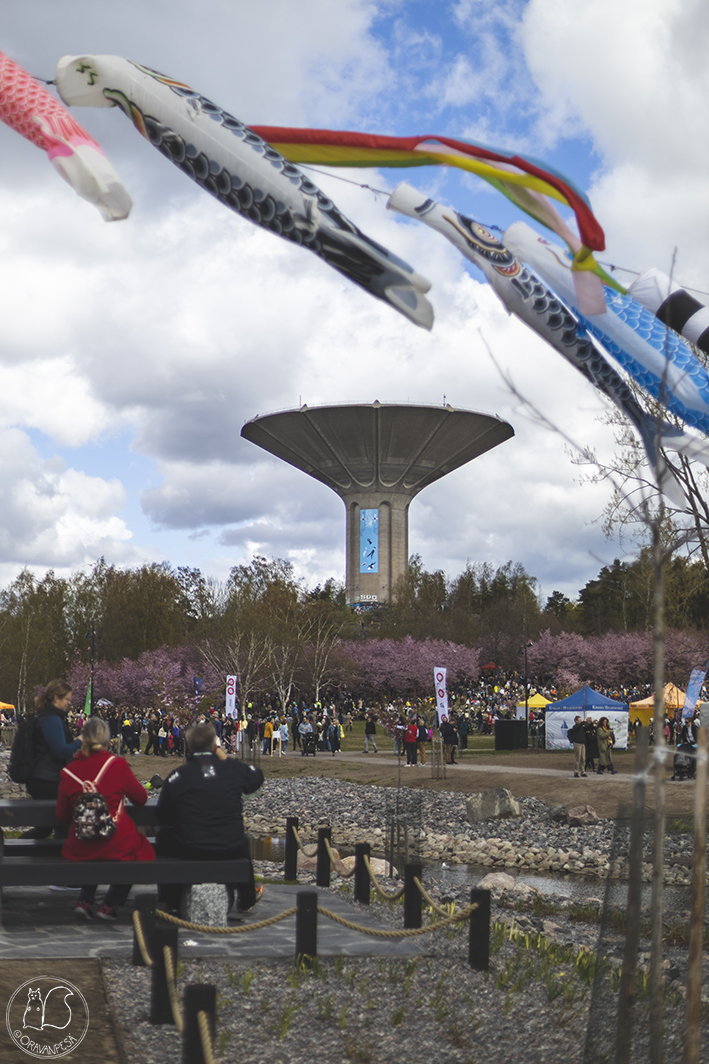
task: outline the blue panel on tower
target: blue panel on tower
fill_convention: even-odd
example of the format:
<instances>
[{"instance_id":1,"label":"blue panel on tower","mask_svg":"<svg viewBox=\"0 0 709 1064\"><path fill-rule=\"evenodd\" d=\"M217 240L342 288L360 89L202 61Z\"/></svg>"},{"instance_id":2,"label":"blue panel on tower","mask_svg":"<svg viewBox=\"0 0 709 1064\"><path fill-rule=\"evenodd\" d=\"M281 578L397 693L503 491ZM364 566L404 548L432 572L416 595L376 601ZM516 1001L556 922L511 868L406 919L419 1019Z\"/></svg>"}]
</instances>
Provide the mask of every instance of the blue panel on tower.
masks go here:
<instances>
[{"instance_id":1,"label":"blue panel on tower","mask_svg":"<svg viewBox=\"0 0 709 1064\"><path fill-rule=\"evenodd\" d=\"M361 509L360 514L360 573L378 573L379 536L378 527L378 509Z\"/></svg>"}]
</instances>

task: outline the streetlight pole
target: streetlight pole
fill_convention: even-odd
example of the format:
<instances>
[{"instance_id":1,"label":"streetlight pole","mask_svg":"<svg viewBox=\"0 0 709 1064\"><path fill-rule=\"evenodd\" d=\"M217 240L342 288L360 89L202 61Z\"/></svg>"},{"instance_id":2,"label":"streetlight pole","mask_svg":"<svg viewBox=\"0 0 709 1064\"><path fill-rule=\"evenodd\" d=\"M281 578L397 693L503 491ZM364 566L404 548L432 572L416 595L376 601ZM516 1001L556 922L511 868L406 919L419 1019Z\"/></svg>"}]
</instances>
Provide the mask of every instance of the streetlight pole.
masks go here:
<instances>
[{"instance_id":1,"label":"streetlight pole","mask_svg":"<svg viewBox=\"0 0 709 1064\"><path fill-rule=\"evenodd\" d=\"M529 648L533 646L533 642L527 641L518 649L518 654L524 653L524 675L525 697L525 724L528 730L529 728L528 694L528 658L527 653Z\"/></svg>"},{"instance_id":2,"label":"streetlight pole","mask_svg":"<svg viewBox=\"0 0 709 1064\"><path fill-rule=\"evenodd\" d=\"M527 655L528 648L528 644L525 643L524 648L524 659L525 681L525 721L527 728L529 727L528 710L528 653Z\"/></svg>"},{"instance_id":3,"label":"streetlight pole","mask_svg":"<svg viewBox=\"0 0 709 1064\"><path fill-rule=\"evenodd\" d=\"M85 638L89 641L91 650L90 669L89 694L89 716L93 716L94 702L94 678L95 656L95 629L93 625L86 634Z\"/></svg>"}]
</instances>

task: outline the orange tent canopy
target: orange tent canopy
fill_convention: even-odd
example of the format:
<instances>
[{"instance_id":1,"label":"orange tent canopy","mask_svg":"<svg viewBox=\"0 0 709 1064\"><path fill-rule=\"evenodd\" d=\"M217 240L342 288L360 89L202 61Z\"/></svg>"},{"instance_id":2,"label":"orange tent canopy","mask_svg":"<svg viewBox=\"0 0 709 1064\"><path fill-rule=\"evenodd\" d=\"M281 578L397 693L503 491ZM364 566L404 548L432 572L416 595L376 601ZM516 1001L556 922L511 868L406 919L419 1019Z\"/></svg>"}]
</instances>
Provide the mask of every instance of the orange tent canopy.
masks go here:
<instances>
[{"instance_id":1,"label":"orange tent canopy","mask_svg":"<svg viewBox=\"0 0 709 1064\"><path fill-rule=\"evenodd\" d=\"M643 726L648 726L650 721L654 716L654 693L647 698L630 704L630 713L633 720L639 718ZM684 703L685 693L673 684L669 683L664 686L664 706L669 710L681 709Z\"/></svg>"}]
</instances>

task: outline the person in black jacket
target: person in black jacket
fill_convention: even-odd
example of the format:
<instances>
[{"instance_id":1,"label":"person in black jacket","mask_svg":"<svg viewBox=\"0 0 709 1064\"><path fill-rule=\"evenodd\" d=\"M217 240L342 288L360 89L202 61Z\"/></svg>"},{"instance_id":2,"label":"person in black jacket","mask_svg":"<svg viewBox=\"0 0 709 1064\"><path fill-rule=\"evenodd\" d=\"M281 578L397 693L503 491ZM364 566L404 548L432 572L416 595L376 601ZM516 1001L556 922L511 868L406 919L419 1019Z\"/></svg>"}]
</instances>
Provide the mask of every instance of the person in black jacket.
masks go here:
<instances>
[{"instance_id":1,"label":"person in black jacket","mask_svg":"<svg viewBox=\"0 0 709 1064\"><path fill-rule=\"evenodd\" d=\"M148 718L147 725L148 741L144 753L147 756L152 751L156 757L159 753L159 742L158 735L159 725L155 714L151 713Z\"/></svg>"},{"instance_id":2,"label":"person in black jacket","mask_svg":"<svg viewBox=\"0 0 709 1064\"><path fill-rule=\"evenodd\" d=\"M67 715L71 706L71 688L63 680L55 679L48 684L45 693L35 700L36 716L33 735L33 743L36 760L26 787L30 796L35 799L57 799L61 771L70 762L81 745L81 740L73 737L67 721ZM23 833L22 838L46 838L52 833L52 827L35 827ZM54 837L66 837L66 829L56 828Z\"/></svg>"},{"instance_id":3,"label":"person in black jacket","mask_svg":"<svg viewBox=\"0 0 709 1064\"><path fill-rule=\"evenodd\" d=\"M456 764L455 757L455 748L458 742L458 735L455 727L446 715L442 715L440 725L441 736L445 747L445 763L451 765Z\"/></svg>"},{"instance_id":4,"label":"person in black jacket","mask_svg":"<svg viewBox=\"0 0 709 1064\"><path fill-rule=\"evenodd\" d=\"M372 713L368 712L366 715L364 733L364 752L369 753L369 743L371 743L374 749L375 753L379 751L374 737L376 733L376 722Z\"/></svg>"},{"instance_id":5,"label":"person in black jacket","mask_svg":"<svg viewBox=\"0 0 709 1064\"><path fill-rule=\"evenodd\" d=\"M568 741L573 744L574 752L574 777L576 778L588 776L585 770L586 760L586 730L583 724L581 716L577 715L574 720L574 725L568 730L567 735Z\"/></svg>"},{"instance_id":6,"label":"person in black jacket","mask_svg":"<svg viewBox=\"0 0 709 1064\"><path fill-rule=\"evenodd\" d=\"M160 856L178 857L188 860L222 860L245 859L249 861L250 873L247 884L227 884L230 909L236 892L239 912L248 911L259 899L264 888L256 890L248 843L243 826L242 795L255 793L265 781L260 769L239 760L229 759L216 742L216 733L212 724L202 723L190 728L186 736L188 755L187 763L170 774L160 790L157 808L158 819L161 825L157 839L157 851ZM160 885L158 895L169 910L178 910L182 885Z\"/></svg>"},{"instance_id":7,"label":"person in black jacket","mask_svg":"<svg viewBox=\"0 0 709 1064\"><path fill-rule=\"evenodd\" d=\"M591 772L596 772L595 763L599 756L599 752L598 743L596 735L596 727L595 723L591 718L587 718L584 725L586 736L586 769L590 768Z\"/></svg>"}]
</instances>

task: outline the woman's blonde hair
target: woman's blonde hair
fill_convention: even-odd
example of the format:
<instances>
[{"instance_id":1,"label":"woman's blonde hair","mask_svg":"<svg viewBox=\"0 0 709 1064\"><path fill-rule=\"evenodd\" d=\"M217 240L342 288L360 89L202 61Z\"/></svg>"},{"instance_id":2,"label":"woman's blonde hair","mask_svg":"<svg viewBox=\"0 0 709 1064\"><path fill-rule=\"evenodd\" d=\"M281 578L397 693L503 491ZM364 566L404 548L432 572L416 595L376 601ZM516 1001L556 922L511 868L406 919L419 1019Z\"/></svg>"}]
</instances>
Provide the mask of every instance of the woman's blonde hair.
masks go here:
<instances>
[{"instance_id":1,"label":"woman's blonde hair","mask_svg":"<svg viewBox=\"0 0 709 1064\"><path fill-rule=\"evenodd\" d=\"M83 726L81 733L81 751L84 756L99 752L104 749L107 749L110 741L110 730L106 721L99 717L95 716L88 719Z\"/></svg>"}]
</instances>

